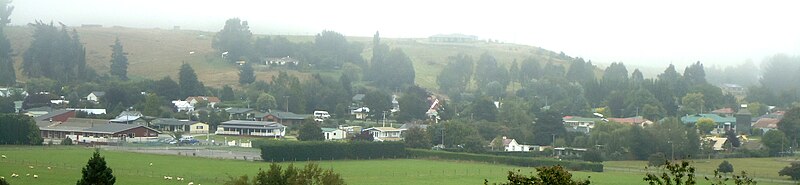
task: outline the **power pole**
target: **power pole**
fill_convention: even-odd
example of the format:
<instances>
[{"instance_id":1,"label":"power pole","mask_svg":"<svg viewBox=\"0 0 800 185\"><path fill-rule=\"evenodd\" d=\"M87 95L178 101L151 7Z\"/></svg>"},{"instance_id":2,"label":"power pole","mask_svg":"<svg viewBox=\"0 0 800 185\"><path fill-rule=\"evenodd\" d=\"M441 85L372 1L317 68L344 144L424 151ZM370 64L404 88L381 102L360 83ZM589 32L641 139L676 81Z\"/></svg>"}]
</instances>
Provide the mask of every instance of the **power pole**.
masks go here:
<instances>
[{"instance_id":1,"label":"power pole","mask_svg":"<svg viewBox=\"0 0 800 185\"><path fill-rule=\"evenodd\" d=\"M286 112L289 112L288 106L289 96L284 96L286 102L285 106Z\"/></svg>"}]
</instances>

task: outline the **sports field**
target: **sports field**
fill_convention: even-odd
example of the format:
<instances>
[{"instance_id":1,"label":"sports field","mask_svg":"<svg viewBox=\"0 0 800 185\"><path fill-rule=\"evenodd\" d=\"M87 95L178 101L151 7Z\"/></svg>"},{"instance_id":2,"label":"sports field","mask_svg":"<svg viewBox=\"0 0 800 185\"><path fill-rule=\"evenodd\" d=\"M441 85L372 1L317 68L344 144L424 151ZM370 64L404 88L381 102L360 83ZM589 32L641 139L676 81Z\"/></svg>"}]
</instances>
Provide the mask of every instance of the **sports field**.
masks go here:
<instances>
[{"instance_id":1,"label":"sports field","mask_svg":"<svg viewBox=\"0 0 800 185\"><path fill-rule=\"evenodd\" d=\"M456 184L482 184L485 178L492 182L502 182L508 170L520 170L524 173L529 173L534 169L503 165L469 162L412 159L387 159L385 160L366 160L324 161L318 162L322 168L332 168L342 176L348 184L435 184L439 185ZM101 152L117 178L117 184L186 184L190 181L200 184L221 184L228 176L255 175L259 168L267 168L269 163L234 160L224 160L184 156L147 154L110 150L102 150ZM69 147L32 147L0 146L0 154L7 155L6 159L0 159L0 176L4 176L12 184L74 184L80 177L81 170L91 155L93 149L79 146ZM601 173L591 172L573 172L574 178L591 180L593 184L644 184L642 180L643 172L635 170L607 170ZM635 162L609 162L613 166L620 168L634 168L639 165ZM187 180L181 182L163 180L163 176L183 177ZM21 174L19 178L9 178L12 173ZM758 184L776 184L776 182L760 182ZM731 161L738 170L737 161ZM294 165L303 165L306 163L299 162ZM36 179L32 178L33 174L39 175Z\"/></svg>"}]
</instances>

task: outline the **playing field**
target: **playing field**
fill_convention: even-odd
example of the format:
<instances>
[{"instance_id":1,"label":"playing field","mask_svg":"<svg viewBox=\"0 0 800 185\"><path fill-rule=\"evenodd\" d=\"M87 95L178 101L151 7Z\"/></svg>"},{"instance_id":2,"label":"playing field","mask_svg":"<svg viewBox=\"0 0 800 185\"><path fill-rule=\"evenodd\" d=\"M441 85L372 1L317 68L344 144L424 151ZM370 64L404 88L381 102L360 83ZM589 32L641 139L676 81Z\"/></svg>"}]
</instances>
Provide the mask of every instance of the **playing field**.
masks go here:
<instances>
[{"instance_id":1,"label":"playing field","mask_svg":"<svg viewBox=\"0 0 800 185\"><path fill-rule=\"evenodd\" d=\"M466 162L408 159L394 159L390 160L328 161L317 162L324 168L332 168L342 176L348 184L435 184L439 185L456 184L482 184L485 178L492 182L502 182L508 170L520 170L524 173L530 173L533 169L502 165ZM265 162L252 162L236 160L223 160L182 156L146 154L103 150L101 152L117 178L117 184L187 184L189 180L199 184L221 184L228 176L255 175L259 168L266 169L269 164ZM94 149L81 147L24 147L0 146L0 154L7 155L6 159L0 159L0 176L4 176L12 184L74 184L80 177L81 171ZM603 173L589 172L573 172L575 178L592 180L592 184L645 184L641 180L643 173L639 171L609 170ZM163 176L183 177L187 180L183 182L163 180ZM11 172L23 175L19 178L10 179ZM615 162L615 166L626 167L627 162ZM731 161L739 171L736 161ZM631 162L629 168L638 165ZM39 175L37 179L32 178L33 174ZM294 165L305 165L299 162ZM758 184L773 184L768 182Z\"/></svg>"}]
</instances>

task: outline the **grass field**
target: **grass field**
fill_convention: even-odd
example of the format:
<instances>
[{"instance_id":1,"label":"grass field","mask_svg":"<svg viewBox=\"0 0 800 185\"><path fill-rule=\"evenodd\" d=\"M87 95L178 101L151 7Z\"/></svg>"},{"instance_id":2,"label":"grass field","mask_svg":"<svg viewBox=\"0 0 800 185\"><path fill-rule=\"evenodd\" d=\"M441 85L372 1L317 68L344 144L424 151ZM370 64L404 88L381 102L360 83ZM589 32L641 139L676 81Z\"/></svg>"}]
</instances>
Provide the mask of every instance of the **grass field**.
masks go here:
<instances>
[{"instance_id":1,"label":"grass field","mask_svg":"<svg viewBox=\"0 0 800 185\"><path fill-rule=\"evenodd\" d=\"M133 79L149 79L158 80L168 75L177 80L177 75L181 64L185 62L191 64L201 81L207 86L220 87L226 84L238 85L238 70L235 66L222 62L220 57L211 46L214 33L209 32L185 30L151 29L116 27L88 28L76 28L87 51L87 64L101 74L109 73L111 46L117 37L121 40L123 47L128 54L129 62L128 74ZM556 57L556 53L536 47L523 45L496 43L484 43L480 42L463 44L428 43L426 39L410 39L382 38L382 42L387 44L394 48L402 48L412 60L416 73L416 83L428 89L436 89L436 77L447 62L447 57L462 53L470 55L476 60L483 52L488 52L497 58L498 62L508 67L515 59L519 62L528 57L534 57L542 61L542 67L549 61L564 64L564 62ZM6 34L12 45L15 57L18 79L25 81L25 76L20 72L23 54L30 44L33 28L28 26L11 26L6 29ZM371 37L348 37L349 42L361 42L366 47L362 54L367 61L371 56ZM274 69L256 69L257 80L269 81L272 76L277 76L278 71ZM340 72L320 71L303 72L293 71L287 71L291 74L303 79L310 77L310 73L330 73L335 75ZM285 36L291 40L297 42L313 42L314 36ZM256 35L257 38L265 35Z\"/></svg>"},{"instance_id":2,"label":"grass field","mask_svg":"<svg viewBox=\"0 0 800 185\"><path fill-rule=\"evenodd\" d=\"M713 174L713 171L718 168L718 166L722 161L727 160L734 166L734 171L737 173L744 171L748 173L748 176L758 178L764 179L768 181L772 179L783 180L789 180L786 176L781 177L777 174L783 167L788 166L791 162L798 161L798 158L787 158L733 158L727 159L695 160L691 161L693 166L696 168L698 174ZM618 168L643 170L647 163L646 161L611 161L603 163L606 168Z\"/></svg>"},{"instance_id":3,"label":"grass field","mask_svg":"<svg viewBox=\"0 0 800 185\"><path fill-rule=\"evenodd\" d=\"M530 173L534 169L482 163L412 159L386 159L388 160L330 161L318 162L322 168L331 168L340 173L348 184L434 184L438 185L461 184L482 184L485 178L492 182L502 182L509 170L520 170L524 173ZM224 160L178 156L134 153L105 150L101 152L117 178L117 184L186 184L187 182L166 181L162 179L165 175L183 177L198 184L219 184L230 175L236 176L246 174L253 176L259 168L266 169L269 164L264 162L252 162L233 160ZM80 170L85 165L93 150L89 148L79 147L29 147L0 146L0 154L7 155L8 159L0 159L0 176L5 176L11 184L73 184L80 176ZM591 180L593 184L645 184L642 180L643 172L636 171L608 170L602 173L590 172L572 172L574 178ZM609 162L611 166L636 168L639 164L635 162ZM11 173L23 174L21 178L9 179ZM40 175L38 179L26 177L27 173ZM732 161L737 169L742 164ZM759 184L775 184L768 182L759 182ZM306 163L299 162L294 165L303 165ZM154 166L148 166L151 161ZM52 166L52 171L46 168ZM29 165L35 168L29 169Z\"/></svg>"}]
</instances>

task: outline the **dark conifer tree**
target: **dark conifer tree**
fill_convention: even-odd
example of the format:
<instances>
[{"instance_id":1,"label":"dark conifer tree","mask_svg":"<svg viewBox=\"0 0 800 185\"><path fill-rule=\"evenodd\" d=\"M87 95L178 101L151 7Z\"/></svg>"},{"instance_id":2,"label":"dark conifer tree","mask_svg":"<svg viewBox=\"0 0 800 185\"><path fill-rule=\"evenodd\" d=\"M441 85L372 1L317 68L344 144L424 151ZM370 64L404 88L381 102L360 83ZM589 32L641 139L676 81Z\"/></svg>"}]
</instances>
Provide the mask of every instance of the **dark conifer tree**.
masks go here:
<instances>
[{"instance_id":1,"label":"dark conifer tree","mask_svg":"<svg viewBox=\"0 0 800 185\"><path fill-rule=\"evenodd\" d=\"M124 52L123 47L118 37L113 45L111 46L112 50L110 72L111 75L123 80L127 80L128 79L127 75L128 63L127 53Z\"/></svg>"},{"instance_id":2,"label":"dark conifer tree","mask_svg":"<svg viewBox=\"0 0 800 185\"><path fill-rule=\"evenodd\" d=\"M117 181L113 174L113 170L107 166L106 162L104 158L100 156L99 149L97 149L89 160L87 164L82 171L82 178L77 181L77 185L112 185Z\"/></svg>"}]
</instances>

